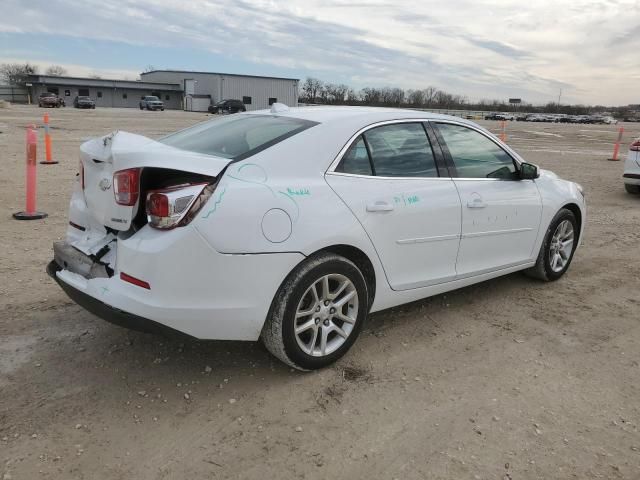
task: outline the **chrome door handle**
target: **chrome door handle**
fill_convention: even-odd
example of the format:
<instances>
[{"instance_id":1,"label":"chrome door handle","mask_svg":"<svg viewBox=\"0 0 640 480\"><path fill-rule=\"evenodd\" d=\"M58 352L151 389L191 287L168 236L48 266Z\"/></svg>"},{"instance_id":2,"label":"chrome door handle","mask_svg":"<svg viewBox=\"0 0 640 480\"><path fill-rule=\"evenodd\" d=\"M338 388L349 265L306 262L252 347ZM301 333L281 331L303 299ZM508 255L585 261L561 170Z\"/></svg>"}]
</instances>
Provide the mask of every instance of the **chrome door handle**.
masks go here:
<instances>
[{"instance_id":1,"label":"chrome door handle","mask_svg":"<svg viewBox=\"0 0 640 480\"><path fill-rule=\"evenodd\" d=\"M467 203L467 207L470 208L484 208L488 205L481 200L477 198L473 200L475 201L468 201Z\"/></svg>"},{"instance_id":2,"label":"chrome door handle","mask_svg":"<svg viewBox=\"0 0 640 480\"><path fill-rule=\"evenodd\" d=\"M367 212L383 212L395 210L393 205L383 201L378 201L376 202L367 204L366 209Z\"/></svg>"}]
</instances>

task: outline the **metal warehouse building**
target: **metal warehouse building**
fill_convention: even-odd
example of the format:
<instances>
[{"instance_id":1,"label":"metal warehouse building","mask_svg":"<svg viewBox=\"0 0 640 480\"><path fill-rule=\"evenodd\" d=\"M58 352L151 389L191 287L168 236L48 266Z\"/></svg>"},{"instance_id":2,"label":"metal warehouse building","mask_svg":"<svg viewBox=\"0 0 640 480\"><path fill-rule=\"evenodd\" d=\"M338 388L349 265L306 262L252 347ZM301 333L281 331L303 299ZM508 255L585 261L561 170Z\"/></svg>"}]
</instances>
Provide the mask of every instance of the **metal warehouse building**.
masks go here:
<instances>
[{"instance_id":1,"label":"metal warehouse building","mask_svg":"<svg viewBox=\"0 0 640 480\"><path fill-rule=\"evenodd\" d=\"M272 103L279 102L293 107L298 105L298 79L204 72L200 72L169 70L155 70L141 74L142 82L157 82L179 84L185 95L184 108L190 111L206 111L209 105L225 99L237 99L243 101L247 110L256 110L269 108Z\"/></svg>"},{"instance_id":2,"label":"metal warehouse building","mask_svg":"<svg viewBox=\"0 0 640 480\"><path fill-rule=\"evenodd\" d=\"M44 92L52 92L63 98L67 107L73 106L73 101L76 96L89 96L95 101L97 107L125 107L138 108L141 98L148 95L158 96L165 104L166 109L181 109L183 105L183 92L182 85L178 83L169 83L121 80L114 80L87 78L38 75L31 75L27 83L32 103L36 103L40 94Z\"/></svg>"}]
</instances>

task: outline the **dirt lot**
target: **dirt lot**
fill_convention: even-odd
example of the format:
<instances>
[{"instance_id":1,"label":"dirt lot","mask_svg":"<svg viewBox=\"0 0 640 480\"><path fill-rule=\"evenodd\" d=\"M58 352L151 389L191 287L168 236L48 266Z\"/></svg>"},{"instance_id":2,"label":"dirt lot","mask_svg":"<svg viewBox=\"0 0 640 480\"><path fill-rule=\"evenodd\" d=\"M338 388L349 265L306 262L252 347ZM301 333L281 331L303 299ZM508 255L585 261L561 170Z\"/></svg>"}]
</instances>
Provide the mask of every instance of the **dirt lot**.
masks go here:
<instances>
[{"instance_id":1,"label":"dirt lot","mask_svg":"<svg viewBox=\"0 0 640 480\"><path fill-rule=\"evenodd\" d=\"M169 340L124 330L96 318L71 302L44 272L53 241L65 235L67 204L77 167L77 152L81 139L119 129L155 137L206 118L203 114L110 109L80 111L69 108L50 110L56 166L38 166L38 207L50 215L45 221L17 222L10 215L23 208L25 124L41 121L42 109L17 105L0 111L0 245L0 474L6 479L181 479L210 478L541 479L640 478L640 228L640 200L623 192L621 162L608 162L617 126L508 123L509 142L531 161L584 185L590 209L586 235L567 275L557 283L542 284L517 274L373 315L353 350L336 367L309 374L295 373L271 358L260 344ZM628 123L625 144L640 133L640 125ZM484 122L495 131L499 124Z\"/></svg>"}]
</instances>

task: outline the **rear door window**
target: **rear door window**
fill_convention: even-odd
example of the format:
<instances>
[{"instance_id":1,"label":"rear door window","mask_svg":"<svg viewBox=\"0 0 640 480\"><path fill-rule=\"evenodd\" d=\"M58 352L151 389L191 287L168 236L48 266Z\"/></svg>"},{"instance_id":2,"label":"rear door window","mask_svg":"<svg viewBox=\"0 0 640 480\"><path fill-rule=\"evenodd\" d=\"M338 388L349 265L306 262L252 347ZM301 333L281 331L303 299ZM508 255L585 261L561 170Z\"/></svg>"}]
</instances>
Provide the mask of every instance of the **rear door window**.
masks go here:
<instances>
[{"instance_id":1,"label":"rear door window","mask_svg":"<svg viewBox=\"0 0 640 480\"><path fill-rule=\"evenodd\" d=\"M366 145L363 137L359 136L351 145L343 157L342 160L335 171L337 172L361 175L373 175L373 173Z\"/></svg>"},{"instance_id":2,"label":"rear door window","mask_svg":"<svg viewBox=\"0 0 640 480\"><path fill-rule=\"evenodd\" d=\"M415 123L401 123L379 126L366 131L354 141L336 169L337 172L365 175L371 175L389 177L438 177L438 173L433 152L422 123Z\"/></svg>"},{"instance_id":3,"label":"rear door window","mask_svg":"<svg viewBox=\"0 0 640 480\"><path fill-rule=\"evenodd\" d=\"M162 138L159 141L168 145L185 150L237 160L247 158L317 124L316 122L296 118L266 115L248 115L244 114L225 117L204 122Z\"/></svg>"}]
</instances>

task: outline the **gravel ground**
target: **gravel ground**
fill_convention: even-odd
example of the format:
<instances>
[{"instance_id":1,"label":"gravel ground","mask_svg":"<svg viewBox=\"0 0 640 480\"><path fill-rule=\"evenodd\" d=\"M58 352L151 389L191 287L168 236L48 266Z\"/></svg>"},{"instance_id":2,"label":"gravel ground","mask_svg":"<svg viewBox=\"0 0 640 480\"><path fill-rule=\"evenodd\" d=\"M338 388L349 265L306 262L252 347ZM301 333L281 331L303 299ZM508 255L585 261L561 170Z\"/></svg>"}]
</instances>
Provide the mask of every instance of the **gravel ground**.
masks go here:
<instances>
[{"instance_id":1,"label":"gravel ground","mask_svg":"<svg viewBox=\"0 0 640 480\"><path fill-rule=\"evenodd\" d=\"M23 105L0 110L0 245L0 474L5 479L165 479L210 478L543 479L640 478L640 313L640 199L624 193L621 162L609 162L617 126L508 123L508 141L529 160L584 185L589 206L587 233L567 275L555 283L543 284L516 274L373 315L352 351L335 367L309 374L296 373L271 358L259 343L178 341L128 331L102 321L73 304L43 271L52 254L51 244L65 233L67 204L77 168L77 154L81 139L119 129L155 137L204 119L207 115L175 111L155 112L121 109L75 110L71 108L50 110L55 160L59 166L38 166L38 208L50 214L44 221L18 222L10 214L23 209L25 125L40 122L43 110ZM640 133L639 124L626 124L625 144ZM498 123L481 122L496 131Z\"/></svg>"}]
</instances>

